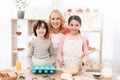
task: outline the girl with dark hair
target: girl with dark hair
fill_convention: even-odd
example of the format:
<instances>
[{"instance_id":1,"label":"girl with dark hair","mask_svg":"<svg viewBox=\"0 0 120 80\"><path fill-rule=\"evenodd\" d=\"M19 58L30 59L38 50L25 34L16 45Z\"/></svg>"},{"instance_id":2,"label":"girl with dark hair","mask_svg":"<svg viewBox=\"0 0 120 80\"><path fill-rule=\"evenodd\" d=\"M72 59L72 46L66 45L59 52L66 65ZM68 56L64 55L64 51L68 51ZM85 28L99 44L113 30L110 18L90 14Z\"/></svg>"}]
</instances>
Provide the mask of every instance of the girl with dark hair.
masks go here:
<instances>
[{"instance_id":1,"label":"girl with dark hair","mask_svg":"<svg viewBox=\"0 0 120 80\"><path fill-rule=\"evenodd\" d=\"M33 29L34 34L36 37L33 41L32 39L31 46L29 48L29 52L27 56L29 64L30 64L30 66L39 64L40 65L46 65L51 63L50 60L50 56L52 52L52 48L53 50L51 43L51 41L47 39L46 40L46 36L48 33L48 26L46 22L42 20L39 20L34 24Z\"/></svg>"},{"instance_id":2,"label":"girl with dark hair","mask_svg":"<svg viewBox=\"0 0 120 80\"><path fill-rule=\"evenodd\" d=\"M65 67L69 67L69 70L71 66L71 69L76 69L76 71L80 72L78 71L82 70L82 68L86 62L88 58L88 53L87 40L80 34L81 22L82 22L80 17L76 15L72 15L74 16L70 16L68 20L68 28L70 32L67 34L62 36L60 42L59 50L58 55L58 57L62 66L63 64Z\"/></svg>"}]
</instances>

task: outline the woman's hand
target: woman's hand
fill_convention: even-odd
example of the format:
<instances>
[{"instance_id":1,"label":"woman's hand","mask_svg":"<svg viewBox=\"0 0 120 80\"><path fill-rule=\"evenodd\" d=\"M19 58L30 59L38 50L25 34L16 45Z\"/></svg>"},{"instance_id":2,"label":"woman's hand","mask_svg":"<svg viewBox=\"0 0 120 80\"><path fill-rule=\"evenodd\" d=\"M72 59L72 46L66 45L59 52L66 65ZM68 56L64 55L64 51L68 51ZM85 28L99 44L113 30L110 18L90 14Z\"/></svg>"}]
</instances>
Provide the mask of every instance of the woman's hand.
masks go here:
<instances>
[{"instance_id":1,"label":"woman's hand","mask_svg":"<svg viewBox=\"0 0 120 80\"><path fill-rule=\"evenodd\" d=\"M28 49L32 44L33 37L32 40L28 42Z\"/></svg>"},{"instance_id":2,"label":"woman's hand","mask_svg":"<svg viewBox=\"0 0 120 80\"><path fill-rule=\"evenodd\" d=\"M28 43L28 49L32 44L32 42L30 40Z\"/></svg>"}]
</instances>

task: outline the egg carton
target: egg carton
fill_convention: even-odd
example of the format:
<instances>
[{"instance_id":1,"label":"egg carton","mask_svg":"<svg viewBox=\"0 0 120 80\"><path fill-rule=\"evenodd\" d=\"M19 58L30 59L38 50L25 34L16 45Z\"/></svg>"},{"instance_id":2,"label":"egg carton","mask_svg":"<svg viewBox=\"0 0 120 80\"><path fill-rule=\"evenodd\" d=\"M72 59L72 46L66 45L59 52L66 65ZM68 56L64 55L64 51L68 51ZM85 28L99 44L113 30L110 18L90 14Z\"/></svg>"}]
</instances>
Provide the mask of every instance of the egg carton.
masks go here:
<instances>
[{"instance_id":1,"label":"egg carton","mask_svg":"<svg viewBox=\"0 0 120 80\"><path fill-rule=\"evenodd\" d=\"M33 65L32 68L32 72L35 73L41 73L39 74L46 73L50 73L51 74L55 72L55 67L52 65Z\"/></svg>"}]
</instances>

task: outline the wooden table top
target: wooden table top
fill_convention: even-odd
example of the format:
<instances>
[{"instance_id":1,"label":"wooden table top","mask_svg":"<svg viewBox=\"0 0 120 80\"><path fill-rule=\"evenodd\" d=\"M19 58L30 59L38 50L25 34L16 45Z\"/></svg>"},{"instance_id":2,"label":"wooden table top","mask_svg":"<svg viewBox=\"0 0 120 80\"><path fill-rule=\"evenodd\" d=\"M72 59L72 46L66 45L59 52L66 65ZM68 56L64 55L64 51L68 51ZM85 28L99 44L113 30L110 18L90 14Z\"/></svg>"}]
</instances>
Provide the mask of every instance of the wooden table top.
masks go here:
<instances>
[{"instance_id":1,"label":"wooden table top","mask_svg":"<svg viewBox=\"0 0 120 80\"><path fill-rule=\"evenodd\" d=\"M50 74L34 74L29 70L23 70L21 71L22 75L26 76L25 77L25 80L64 80L60 78L60 77L62 73L62 72L58 70L56 71L54 72L56 73ZM94 79L94 78L91 73L87 72L83 72L77 75L73 76L74 80L114 80L116 79L111 79L113 78L109 79L102 78L98 79Z\"/></svg>"},{"instance_id":2,"label":"wooden table top","mask_svg":"<svg viewBox=\"0 0 120 80\"><path fill-rule=\"evenodd\" d=\"M56 72L52 74L35 74L30 71L30 69L23 69L19 71L17 71L19 73L21 73L19 74L25 76L25 80L63 80L59 77L61 77L62 71L58 70L54 71ZM108 79L102 78L98 79L94 79L93 75L92 74L94 73L90 72L81 72L83 73L79 73L78 75L73 76L74 79L72 80L120 80L116 78L120 78L120 73L113 72L113 77ZM13 69L15 68L11 69L12 70L16 72L16 71L17 70Z\"/></svg>"}]
</instances>

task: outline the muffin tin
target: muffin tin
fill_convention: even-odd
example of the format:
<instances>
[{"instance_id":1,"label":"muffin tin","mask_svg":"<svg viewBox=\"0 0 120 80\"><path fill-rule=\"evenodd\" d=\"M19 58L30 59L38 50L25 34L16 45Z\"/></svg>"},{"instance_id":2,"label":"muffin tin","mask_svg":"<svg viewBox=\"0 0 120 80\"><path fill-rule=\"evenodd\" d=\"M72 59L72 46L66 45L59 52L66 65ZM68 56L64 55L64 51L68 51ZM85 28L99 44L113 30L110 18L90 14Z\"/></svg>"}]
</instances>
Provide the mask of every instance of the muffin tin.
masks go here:
<instances>
[{"instance_id":1,"label":"muffin tin","mask_svg":"<svg viewBox=\"0 0 120 80\"><path fill-rule=\"evenodd\" d=\"M51 74L55 72L55 67L52 65L33 65L32 68L32 72L35 73L41 73L39 74L46 73L50 73Z\"/></svg>"}]
</instances>

